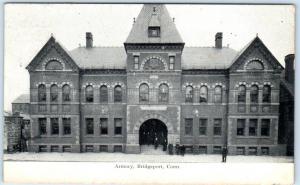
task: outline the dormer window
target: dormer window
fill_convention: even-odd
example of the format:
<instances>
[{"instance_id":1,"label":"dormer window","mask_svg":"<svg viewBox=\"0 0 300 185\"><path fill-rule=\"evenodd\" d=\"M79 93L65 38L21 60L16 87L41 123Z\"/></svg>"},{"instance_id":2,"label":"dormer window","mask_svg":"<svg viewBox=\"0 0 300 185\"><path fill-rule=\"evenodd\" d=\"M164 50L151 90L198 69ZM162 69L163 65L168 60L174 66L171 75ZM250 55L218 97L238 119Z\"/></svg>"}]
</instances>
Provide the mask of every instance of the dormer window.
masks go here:
<instances>
[{"instance_id":1,"label":"dormer window","mask_svg":"<svg viewBox=\"0 0 300 185\"><path fill-rule=\"evenodd\" d=\"M151 37L160 37L160 27L149 27L148 30L148 36Z\"/></svg>"}]
</instances>

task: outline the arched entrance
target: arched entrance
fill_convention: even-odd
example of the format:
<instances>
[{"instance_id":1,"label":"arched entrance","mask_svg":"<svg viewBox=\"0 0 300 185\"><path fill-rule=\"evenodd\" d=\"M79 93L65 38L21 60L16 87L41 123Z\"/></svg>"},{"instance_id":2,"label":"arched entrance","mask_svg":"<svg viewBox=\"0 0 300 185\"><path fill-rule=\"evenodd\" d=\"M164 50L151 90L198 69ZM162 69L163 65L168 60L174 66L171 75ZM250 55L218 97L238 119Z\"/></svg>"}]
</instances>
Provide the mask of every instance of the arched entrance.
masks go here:
<instances>
[{"instance_id":1,"label":"arched entrance","mask_svg":"<svg viewBox=\"0 0 300 185\"><path fill-rule=\"evenodd\" d=\"M161 121L157 119L150 119L146 121L140 126L139 133L139 144L142 145L154 145L156 141L158 145L163 145L168 143L168 130L165 124Z\"/></svg>"}]
</instances>

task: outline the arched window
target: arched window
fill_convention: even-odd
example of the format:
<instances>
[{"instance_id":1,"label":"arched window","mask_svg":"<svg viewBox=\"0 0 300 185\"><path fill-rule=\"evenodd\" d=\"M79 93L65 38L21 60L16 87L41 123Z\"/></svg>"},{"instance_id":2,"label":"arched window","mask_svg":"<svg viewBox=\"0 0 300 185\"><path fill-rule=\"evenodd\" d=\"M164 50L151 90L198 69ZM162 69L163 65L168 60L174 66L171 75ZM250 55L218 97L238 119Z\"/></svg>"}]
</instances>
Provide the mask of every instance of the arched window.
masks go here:
<instances>
[{"instance_id":1,"label":"arched window","mask_svg":"<svg viewBox=\"0 0 300 185\"><path fill-rule=\"evenodd\" d=\"M70 86L66 84L62 87L62 97L63 101L70 101L71 100L70 95L71 97L70 92Z\"/></svg>"},{"instance_id":2,"label":"arched window","mask_svg":"<svg viewBox=\"0 0 300 185\"><path fill-rule=\"evenodd\" d=\"M45 101L46 101L46 86L44 84L40 84L38 87L38 101L42 102Z\"/></svg>"},{"instance_id":3,"label":"arched window","mask_svg":"<svg viewBox=\"0 0 300 185\"><path fill-rule=\"evenodd\" d=\"M200 101L199 99L200 103L207 103L208 95L208 90L206 86L201 86L200 91Z\"/></svg>"},{"instance_id":4,"label":"arched window","mask_svg":"<svg viewBox=\"0 0 300 185\"><path fill-rule=\"evenodd\" d=\"M88 85L85 90L86 102L93 102L94 93L93 92L93 87L90 85Z\"/></svg>"},{"instance_id":5,"label":"arched window","mask_svg":"<svg viewBox=\"0 0 300 185\"><path fill-rule=\"evenodd\" d=\"M161 84L159 87L159 102L168 102L169 94L169 89L167 85L165 84Z\"/></svg>"},{"instance_id":6,"label":"arched window","mask_svg":"<svg viewBox=\"0 0 300 185\"><path fill-rule=\"evenodd\" d=\"M216 86L215 89L215 94L214 92L215 99L215 103L222 103L222 87L220 86Z\"/></svg>"},{"instance_id":7,"label":"arched window","mask_svg":"<svg viewBox=\"0 0 300 185\"><path fill-rule=\"evenodd\" d=\"M261 100L265 103L270 103L271 101L271 87L269 85L265 85L263 88L263 100Z\"/></svg>"},{"instance_id":8,"label":"arched window","mask_svg":"<svg viewBox=\"0 0 300 185\"><path fill-rule=\"evenodd\" d=\"M240 85L238 89L238 102L241 103L245 103L246 101L246 86L244 85Z\"/></svg>"},{"instance_id":9,"label":"arched window","mask_svg":"<svg viewBox=\"0 0 300 185\"><path fill-rule=\"evenodd\" d=\"M52 60L50 61L49 61L45 67L46 70L62 70L63 68L62 64L58 61L56 60Z\"/></svg>"},{"instance_id":10,"label":"arched window","mask_svg":"<svg viewBox=\"0 0 300 185\"><path fill-rule=\"evenodd\" d=\"M139 90L139 101L142 102L148 102L149 100L149 88L147 84L144 83L140 85Z\"/></svg>"},{"instance_id":11,"label":"arched window","mask_svg":"<svg viewBox=\"0 0 300 185\"><path fill-rule=\"evenodd\" d=\"M258 60L254 60L252 61L251 61L247 64L246 69L249 70L263 70L264 68L263 63Z\"/></svg>"},{"instance_id":12,"label":"arched window","mask_svg":"<svg viewBox=\"0 0 300 185\"><path fill-rule=\"evenodd\" d=\"M103 103L107 103L108 101L108 89L106 85L102 85L100 88L100 102Z\"/></svg>"},{"instance_id":13,"label":"arched window","mask_svg":"<svg viewBox=\"0 0 300 185\"><path fill-rule=\"evenodd\" d=\"M250 97L250 102L253 103L258 103L258 86L257 85L253 85L251 86Z\"/></svg>"},{"instance_id":14,"label":"arched window","mask_svg":"<svg viewBox=\"0 0 300 185\"><path fill-rule=\"evenodd\" d=\"M50 88L50 101L53 102L57 102L58 100L58 86L55 84L53 84Z\"/></svg>"},{"instance_id":15,"label":"arched window","mask_svg":"<svg viewBox=\"0 0 300 185\"><path fill-rule=\"evenodd\" d=\"M193 101L193 87L192 86L188 86L186 87L185 96L185 102L192 103Z\"/></svg>"},{"instance_id":16,"label":"arched window","mask_svg":"<svg viewBox=\"0 0 300 185\"><path fill-rule=\"evenodd\" d=\"M115 86L114 91L114 102L122 102L122 89L120 85L116 85L118 86Z\"/></svg>"}]
</instances>

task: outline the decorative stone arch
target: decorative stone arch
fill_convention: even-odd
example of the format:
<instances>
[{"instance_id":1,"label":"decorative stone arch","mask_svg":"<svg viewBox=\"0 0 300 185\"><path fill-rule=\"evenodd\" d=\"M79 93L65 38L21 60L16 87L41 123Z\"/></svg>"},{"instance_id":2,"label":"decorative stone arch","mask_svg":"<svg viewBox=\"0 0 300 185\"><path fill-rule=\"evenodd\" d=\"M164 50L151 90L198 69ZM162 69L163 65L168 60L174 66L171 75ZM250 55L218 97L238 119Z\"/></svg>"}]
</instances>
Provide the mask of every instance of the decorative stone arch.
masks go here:
<instances>
[{"instance_id":1,"label":"decorative stone arch","mask_svg":"<svg viewBox=\"0 0 300 185\"><path fill-rule=\"evenodd\" d=\"M100 82L99 85L97 85L95 86L99 88L104 85L105 87L106 85L109 90L112 86L112 85L107 82Z\"/></svg>"},{"instance_id":2,"label":"decorative stone arch","mask_svg":"<svg viewBox=\"0 0 300 185\"><path fill-rule=\"evenodd\" d=\"M64 85L68 85L72 88L73 88L73 84L69 82L62 82L61 85L62 88Z\"/></svg>"},{"instance_id":3,"label":"decorative stone arch","mask_svg":"<svg viewBox=\"0 0 300 185\"><path fill-rule=\"evenodd\" d=\"M235 87L237 90L240 85L245 85L246 88L251 86L249 85L245 82L238 82L235 86Z\"/></svg>"},{"instance_id":4,"label":"decorative stone arch","mask_svg":"<svg viewBox=\"0 0 300 185\"><path fill-rule=\"evenodd\" d=\"M259 58L252 58L250 59L246 62L244 66L244 70L247 70L247 68L249 64L250 63L254 61L258 61L262 64L263 68L262 70L264 70L268 67L267 66L263 60Z\"/></svg>"},{"instance_id":5,"label":"decorative stone arch","mask_svg":"<svg viewBox=\"0 0 300 185\"><path fill-rule=\"evenodd\" d=\"M55 61L59 62L62 66L62 70L65 70L65 63L61 61L61 59L54 57L50 58L48 58L43 62L42 66L42 70L43 70L47 71L46 66L49 62L54 60Z\"/></svg>"},{"instance_id":6,"label":"decorative stone arch","mask_svg":"<svg viewBox=\"0 0 300 185\"><path fill-rule=\"evenodd\" d=\"M199 89L203 86L206 86L208 90L212 87L207 83L203 82L200 83L200 84L195 87L198 89Z\"/></svg>"},{"instance_id":7,"label":"decorative stone arch","mask_svg":"<svg viewBox=\"0 0 300 185\"><path fill-rule=\"evenodd\" d=\"M37 87L42 84L46 86L47 88L47 84L44 82L39 82L34 85Z\"/></svg>"},{"instance_id":8,"label":"decorative stone arch","mask_svg":"<svg viewBox=\"0 0 300 185\"><path fill-rule=\"evenodd\" d=\"M182 88L184 91L186 87L189 86L193 87L194 90L195 88L196 90L197 86L191 82L187 82L183 84Z\"/></svg>"},{"instance_id":9,"label":"decorative stone arch","mask_svg":"<svg viewBox=\"0 0 300 185\"><path fill-rule=\"evenodd\" d=\"M139 130L142 124L148 120L152 119L156 119L161 121L166 125L168 132L168 134L172 134L176 133L176 132L173 127L173 126L168 120L166 117L160 114L155 113L152 113L148 114L140 118L135 124L133 128L133 133L135 134L139 134Z\"/></svg>"},{"instance_id":10,"label":"decorative stone arch","mask_svg":"<svg viewBox=\"0 0 300 185\"><path fill-rule=\"evenodd\" d=\"M223 90L224 89L226 88L225 84L224 84L221 82L216 82L218 83L214 83L212 86L213 89L218 86L221 86Z\"/></svg>"},{"instance_id":11,"label":"decorative stone arch","mask_svg":"<svg viewBox=\"0 0 300 185\"><path fill-rule=\"evenodd\" d=\"M58 88L61 88L62 87L61 84L57 83L59 82L53 81L55 82L50 82L48 85L51 89L52 85L57 85Z\"/></svg>"},{"instance_id":12,"label":"decorative stone arch","mask_svg":"<svg viewBox=\"0 0 300 185\"><path fill-rule=\"evenodd\" d=\"M90 85L94 88L97 86L95 84L91 82L88 82L86 83L83 85L82 84L82 89L84 89L88 86Z\"/></svg>"},{"instance_id":13,"label":"decorative stone arch","mask_svg":"<svg viewBox=\"0 0 300 185\"><path fill-rule=\"evenodd\" d=\"M122 89L125 89L125 84L122 82L118 81L116 82L115 82L111 84L112 88L114 88L118 85L122 87Z\"/></svg>"},{"instance_id":14,"label":"decorative stone arch","mask_svg":"<svg viewBox=\"0 0 300 185\"><path fill-rule=\"evenodd\" d=\"M166 81L158 81L160 82L156 83L155 87L158 88L159 88L160 85L165 84L169 87L169 89L173 88L172 84Z\"/></svg>"},{"instance_id":15,"label":"decorative stone arch","mask_svg":"<svg viewBox=\"0 0 300 185\"><path fill-rule=\"evenodd\" d=\"M154 56L156 55L152 56L149 56L144 59L143 60L141 63L140 70L144 70L144 67L145 63L151 59L156 59L160 60L163 64L165 69L164 68L165 71L168 70L168 65L166 61L161 57L159 56Z\"/></svg>"},{"instance_id":16,"label":"decorative stone arch","mask_svg":"<svg viewBox=\"0 0 300 185\"><path fill-rule=\"evenodd\" d=\"M147 84L150 90L150 88L153 88L153 84L147 81L143 80L144 81L141 81L136 84L136 88L139 88L141 84Z\"/></svg>"},{"instance_id":17,"label":"decorative stone arch","mask_svg":"<svg viewBox=\"0 0 300 185\"><path fill-rule=\"evenodd\" d=\"M269 85L272 89L274 86L271 82L268 81L264 82L263 81L263 86L265 85Z\"/></svg>"}]
</instances>

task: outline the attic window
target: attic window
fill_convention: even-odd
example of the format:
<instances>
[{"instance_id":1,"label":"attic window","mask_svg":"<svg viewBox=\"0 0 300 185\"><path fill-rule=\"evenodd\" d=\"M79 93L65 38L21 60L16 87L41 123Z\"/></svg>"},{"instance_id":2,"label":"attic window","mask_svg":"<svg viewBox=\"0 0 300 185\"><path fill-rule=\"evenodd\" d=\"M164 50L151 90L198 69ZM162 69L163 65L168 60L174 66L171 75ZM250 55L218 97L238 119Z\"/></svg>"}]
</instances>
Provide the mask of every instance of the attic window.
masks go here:
<instances>
[{"instance_id":1,"label":"attic window","mask_svg":"<svg viewBox=\"0 0 300 185\"><path fill-rule=\"evenodd\" d=\"M160 37L160 27L149 27L148 30L148 36L151 37Z\"/></svg>"},{"instance_id":2,"label":"attic window","mask_svg":"<svg viewBox=\"0 0 300 185\"><path fill-rule=\"evenodd\" d=\"M263 70L264 68L263 63L258 60L254 60L250 61L246 67L247 70Z\"/></svg>"},{"instance_id":3,"label":"attic window","mask_svg":"<svg viewBox=\"0 0 300 185\"><path fill-rule=\"evenodd\" d=\"M63 68L62 64L58 61L56 60L52 60L48 62L45 68L47 69L45 70L62 70Z\"/></svg>"}]
</instances>

